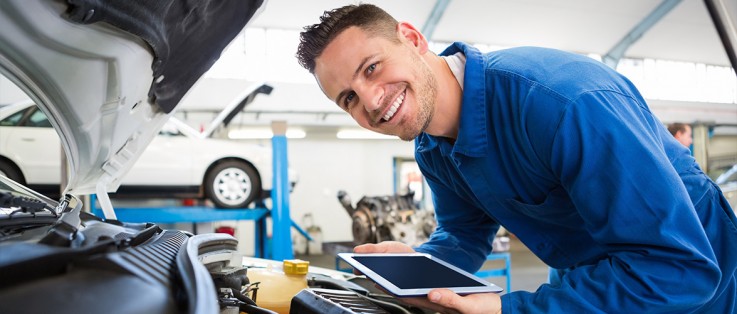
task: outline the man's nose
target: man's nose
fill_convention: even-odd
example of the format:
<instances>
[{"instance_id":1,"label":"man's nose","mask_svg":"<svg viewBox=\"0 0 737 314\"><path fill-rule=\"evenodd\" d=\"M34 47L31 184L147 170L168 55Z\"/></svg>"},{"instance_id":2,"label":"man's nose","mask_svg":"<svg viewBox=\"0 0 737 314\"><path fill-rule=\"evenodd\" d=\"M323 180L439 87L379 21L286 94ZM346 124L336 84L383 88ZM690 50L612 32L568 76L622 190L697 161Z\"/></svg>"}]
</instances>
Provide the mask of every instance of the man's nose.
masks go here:
<instances>
[{"instance_id":1,"label":"man's nose","mask_svg":"<svg viewBox=\"0 0 737 314\"><path fill-rule=\"evenodd\" d=\"M381 109L381 101L383 93L380 87L374 84L368 84L356 89L355 90L358 95L360 100L361 100L366 111L370 113Z\"/></svg>"}]
</instances>

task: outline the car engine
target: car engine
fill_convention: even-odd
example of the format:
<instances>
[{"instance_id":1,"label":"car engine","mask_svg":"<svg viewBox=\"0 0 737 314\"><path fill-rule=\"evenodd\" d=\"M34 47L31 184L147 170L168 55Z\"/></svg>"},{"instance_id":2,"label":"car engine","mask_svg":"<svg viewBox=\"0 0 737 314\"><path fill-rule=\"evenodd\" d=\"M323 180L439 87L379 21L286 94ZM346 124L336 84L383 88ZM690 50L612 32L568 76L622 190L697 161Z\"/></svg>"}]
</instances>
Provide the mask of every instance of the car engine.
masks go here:
<instances>
[{"instance_id":1,"label":"car engine","mask_svg":"<svg viewBox=\"0 0 737 314\"><path fill-rule=\"evenodd\" d=\"M55 207L32 198L0 191L0 313L225 313L425 313L420 309L404 305L375 287L372 282L361 276L325 269L327 273L308 272L305 264L299 289L288 293L280 311L266 306L267 290L284 294L289 277L280 269L265 269L263 263L275 263L264 259L245 258L258 261L249 265L237 251L237 240L230 235L217 233L198 235L176 230L165 230L152 223L125 223L114 220L104 220L81 210L82 202L68 195ZM272 276L253 280L258 273L270 272Z\"/></svg>"},{"instance_id":2,"label":"car engine","mask_svg":"<svg viewBox=\"0 0 737 314\"><path fill-rule=\"evenodd\" d=\"M413 199L414 194L411 192L403 195L373 196L363 196L354 207L351 203L351 199L346 192L341 190L336 197L352 219L352 231L355 244L376 243L383 241L398 241L413 246L417 246L427 241L430 234L434 231L436 224L433 211L418 208Z\"/></svg>"}]
</instances>

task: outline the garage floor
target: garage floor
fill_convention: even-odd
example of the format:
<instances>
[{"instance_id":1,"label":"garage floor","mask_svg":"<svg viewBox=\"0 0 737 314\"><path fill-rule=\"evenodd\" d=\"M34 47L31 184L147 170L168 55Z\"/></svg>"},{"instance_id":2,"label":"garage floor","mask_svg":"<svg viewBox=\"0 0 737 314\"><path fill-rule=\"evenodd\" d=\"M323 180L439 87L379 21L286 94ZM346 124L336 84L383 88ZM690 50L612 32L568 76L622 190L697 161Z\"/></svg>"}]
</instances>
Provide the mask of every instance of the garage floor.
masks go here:
<instances>
[{"instance_id":1,"label":"garage floor","mask_svg":"<svg viewBox=\"0 0 737 314\"><path fill-rule=\"evenodd\" d=\"M543 283L547 282L548 271L548 267L534 255L516 238L512 238L510 242L511 264L511 274L512 272L511 284L514 291L521 290L530 291L534 291ZM296 255L295 258L310 261L310 265L333 269L335 268L335 256L331 254L323 254L321 255ZM508 291L505 277L491 277L492 282ZM494 261L484 267L500 268L504 265L502 261Z\"/></svg>"}]
</instances>

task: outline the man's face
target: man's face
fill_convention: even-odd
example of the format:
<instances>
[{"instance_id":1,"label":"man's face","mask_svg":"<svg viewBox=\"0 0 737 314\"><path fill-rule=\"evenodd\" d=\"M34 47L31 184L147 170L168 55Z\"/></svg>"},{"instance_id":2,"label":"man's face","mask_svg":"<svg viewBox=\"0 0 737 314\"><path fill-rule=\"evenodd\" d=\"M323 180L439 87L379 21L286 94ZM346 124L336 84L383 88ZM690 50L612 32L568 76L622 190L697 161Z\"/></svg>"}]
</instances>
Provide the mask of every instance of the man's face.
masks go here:
<instances>
[{"instance_id":1,"label":"man's face","mask_svg":"<svg viewBox=\"0 0 737 314\"><path fill-rule=\"evenodd\" d=\"M676 133L676 139L682 144L687 147L690 147L693 141L692 138L692 130L690 126L686 125L685 127L685 131L680 131Z\"/></svg>"},{"instance_id":2,"label":"man's face","mask_svg":"<svg viewBox=\"0 0 737 314\"><path fill-rule=\"evenodd\" d=\"M397 136L406 141L412 140L427 128L431 120L434 109L437 83L429 67L411 41L403 40L401 44L378 36L371 37L358 27L350 27L338 35L324 50L316 60L315 76L325 95L347 112L364 128L384 134Z\"/></svg>"}]
</instances>

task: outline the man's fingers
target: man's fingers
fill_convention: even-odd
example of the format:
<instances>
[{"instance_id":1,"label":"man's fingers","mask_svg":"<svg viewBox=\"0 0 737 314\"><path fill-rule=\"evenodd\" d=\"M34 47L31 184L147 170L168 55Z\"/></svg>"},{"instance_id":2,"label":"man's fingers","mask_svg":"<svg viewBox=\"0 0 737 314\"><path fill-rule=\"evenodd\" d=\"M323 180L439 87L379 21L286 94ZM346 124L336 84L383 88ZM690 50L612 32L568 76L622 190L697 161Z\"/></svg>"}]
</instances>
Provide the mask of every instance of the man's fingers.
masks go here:
<instances>
[{"instance_id":1,"label":"man's fingers","mask_svg":"<svg viewBox=\"0 0 737 314\"><path fill-rule=\"evenodd\" d=\"M465 313L469 314L476 313L501 313L501 300L499 294L489 293L483 293L468 295L464 297L460 296L453 292L447 289L435 289L429 292L427 300L448 310L445 311L440 311L446 313Z\"/></svg>"},{"instance_id":2,"label":"man's fingers","mask_svg":"<svg viewBox=\"0 0 737 314\"><path fill-rule=\"evenodd\" d=\"M428 310L432 310L433 312L446 314L447 313L459 313L453 309L449 309L438 304L431 303L427 298L421 297L414 297L412 298L400 298L399 300L403 303L420 308Z\"/></svg>"},{"instance_id":3,"label":"man's fingers","mask_svg":"<svg viewBox=\"0 0 737 314\"><path fill-rule=\"evenodd\" d=\"M436 289L431 291L428 295L428 299L432 302L441 306L445 308L453 309L463 313L462 304L463 306L463 301L462 297L456 294L449 290L445 289Z\"/></svg>"},{"instance_id":4,"label":"man's fingers","mask_svg":"<svg viewBox=\"0 0 737 314\"><path fill-rule=\"evenodd\" d=\"M364 254L371 253L380 253L382 252L378 252L378 248L376 244L364 244L362 245L356 246L354 249L354 253Z\"/></svg>"},{"instance_id":5,"label":"man's fingers","mask_svg":"<svg viewBox=\"0 0 737 314\"><path fill-rule=\"evenodd\" d=\"M415 251L409 246L403 243L394 241L386 241L376 244L365 244L354 247L354 253L360 254L383 253L411 253ZM353 273L359 275L363 274L354 269Z\"/></svg>"},{"instance_id":6,"label":"man's fingers","mask_svg":"<svg viewBox=\"0 0 737 314\"><path fill-rule=\"evenodd\" d=\"M409 246L403 243L394 241L386 241L378 244L365 244L354 247L354 253L364 254L373 253L411 253L415 251Z\"/></svg>"}]
</instances>

